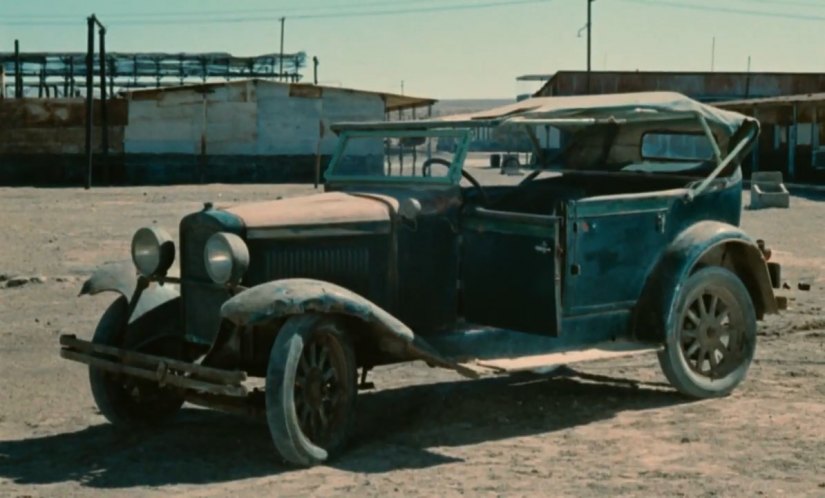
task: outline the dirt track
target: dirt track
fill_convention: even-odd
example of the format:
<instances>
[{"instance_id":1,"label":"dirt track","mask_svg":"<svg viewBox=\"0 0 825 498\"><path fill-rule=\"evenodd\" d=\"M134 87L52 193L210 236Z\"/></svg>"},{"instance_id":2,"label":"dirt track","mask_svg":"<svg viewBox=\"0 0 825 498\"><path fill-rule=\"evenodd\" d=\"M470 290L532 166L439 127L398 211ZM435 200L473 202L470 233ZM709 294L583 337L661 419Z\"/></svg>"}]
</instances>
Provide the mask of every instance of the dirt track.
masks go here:
<instances>
[{"instance_id":1,"label":"dirt track","mask_svg":"<svg viewBox=\"0 0 825 498\"><path fill-rule=\"evenodd\" d=\"M115 433L93 406L84 367L58 358L57 334L74 333L87 338L112 295L75 298L84 277L101 261L127 259L130 236L137 227L155 222L176 236L178 219L210 199L219 204L311 192L306 186L211 186L204 187L80 189L0 189L0 275L46 276L46 281L0 291L0 496L144 496L148 495L237 496L357 495L362 496L544 495L561 496L643 495L648 496L825 496L825 221L825 201L794 196L791 210L744 211L743 227L754 236L767 240L793 289L781 292L791 298L790 311L761 324L757 358L744 385L727 399L687 403L664 384L655 357L647 356L575 367L577 371L610 379L525 377L496 378L469 382L447 372L415 364L383 368L372 378L379 389L360 395L358 436L350 451L330 466L303 470L284 469L275 462L266 425L211 411L186 407L177 422L158 432L125 436ZM809 293L795 290L799 280L813 284Z\"/></svg>"}]
</instances>

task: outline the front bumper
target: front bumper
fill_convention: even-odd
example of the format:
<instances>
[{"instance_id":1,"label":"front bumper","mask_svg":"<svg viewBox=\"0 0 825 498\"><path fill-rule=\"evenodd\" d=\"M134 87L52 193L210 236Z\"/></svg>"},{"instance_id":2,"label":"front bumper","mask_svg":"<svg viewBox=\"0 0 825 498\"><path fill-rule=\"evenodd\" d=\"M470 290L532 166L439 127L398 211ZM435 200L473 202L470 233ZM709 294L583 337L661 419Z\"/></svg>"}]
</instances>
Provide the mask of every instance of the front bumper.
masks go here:
<instances>
[{"instance_id":1,"label":"front bumper","mask_svg":"<svg viewBox=\"0 0 825 498\"><path fill-rule=\"evenodd\" d=\"M146 354L82 340L73 335L60 335L60 343L62 347L60 353L61 357L89 365L105 371L156 382L161 386L171 386L190 391L221 396L244 397L248 394L246 387L242 384L247 378L246 372L212 368L159 356Z\"/></svg>"}]
</instances>

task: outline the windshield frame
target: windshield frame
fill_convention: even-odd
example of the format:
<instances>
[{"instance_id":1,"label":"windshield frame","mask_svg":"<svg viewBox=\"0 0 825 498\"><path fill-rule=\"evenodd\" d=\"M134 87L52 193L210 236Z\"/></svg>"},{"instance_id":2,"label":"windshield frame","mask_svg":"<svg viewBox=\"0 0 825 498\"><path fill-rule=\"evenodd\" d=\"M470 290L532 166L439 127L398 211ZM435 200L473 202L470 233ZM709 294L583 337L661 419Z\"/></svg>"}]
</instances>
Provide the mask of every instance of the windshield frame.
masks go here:
<instances>
[{"instance_id":1,"label":"windshield frame","mask_svg":"<svg viewBox=\"0 0 825 498\"><path fill-rule=\"evenodd\" d=\"M334 152L324 176L327 183L371 183L394 184L415 184L458 185L461 179L461 171L467 155L472 130L468 128L420 128L418 129L388 129L358 130L344 130L340 132L338 141ZM456 148L447 175L434 177L416 177L336 174L336 168L339 162L346 154L346 148L350 139L357 138L397 138L418 137L423 136L436 138L441 137L456 138Z\"/></svg>"}]
</instances>

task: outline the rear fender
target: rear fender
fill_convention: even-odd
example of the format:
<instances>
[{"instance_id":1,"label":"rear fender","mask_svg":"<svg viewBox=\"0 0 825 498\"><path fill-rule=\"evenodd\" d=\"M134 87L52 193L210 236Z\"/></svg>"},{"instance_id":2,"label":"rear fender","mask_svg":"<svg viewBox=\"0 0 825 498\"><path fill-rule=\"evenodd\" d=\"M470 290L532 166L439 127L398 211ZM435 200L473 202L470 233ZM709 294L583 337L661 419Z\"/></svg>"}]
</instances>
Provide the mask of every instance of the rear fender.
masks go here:
<instances>
[{"instance_id":1,"label":"rear fender","mask_svg":"<svg viewBox=\"0 0 825 498\"><path fill-rule=\"evenodd\" d=\"M648 278L634 313L634 333L639 339L659 342L663 340L675 317L676 299L683 283L693 272L705 266L719 266L727 268L739 277L748 290L754 305L758 320L766 314L777 313L778 309L774 295L766 263L756 243L739 228L725 223L713 221L704 221L691 226L678 235L667 249Z\"/></svg>"},{"instance_id":2,"label":"rear fender","mask_svg":"<svg viewBox=\"0 0 825 498\"><path fill-rule=\"evenodd\" d=\"M376 343L381 352L400 360L420 359L434 365L455 370L466 376L476 377L473 371L445 358L402 322L375 304L360 295L332 283L309 279L284 279L263 284L241 292L224 303L221 309L221 316L238 327L253 326L295 315L310 313L337 314L356 318L365 323L364 329Z\"/></svg>"}]
</instances>

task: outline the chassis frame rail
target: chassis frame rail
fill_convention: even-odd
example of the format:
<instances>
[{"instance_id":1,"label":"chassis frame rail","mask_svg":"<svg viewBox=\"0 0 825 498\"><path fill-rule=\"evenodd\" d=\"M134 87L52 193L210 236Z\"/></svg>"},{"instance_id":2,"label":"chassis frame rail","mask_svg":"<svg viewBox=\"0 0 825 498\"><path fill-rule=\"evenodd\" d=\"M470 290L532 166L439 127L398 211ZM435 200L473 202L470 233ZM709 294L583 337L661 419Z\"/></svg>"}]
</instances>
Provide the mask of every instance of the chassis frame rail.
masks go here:
<instances>
[{"instance_id":1,"label":"chassis frame rail","mask_svg":"<svg viewBox=\"0 0 825 498\"><path fill-rule=\"evenodd\" d=\"M161 356L151 355L82 340L73 335L60 335L60 343L62 347L60 353L61 357L89 365L109 372L131 376L155 382L162 386L170 386L203 393L235 397L245 397L248 393L242 382L247 379L246 373L242 371L213 368Z\"/></svg>"}]
</instances>

